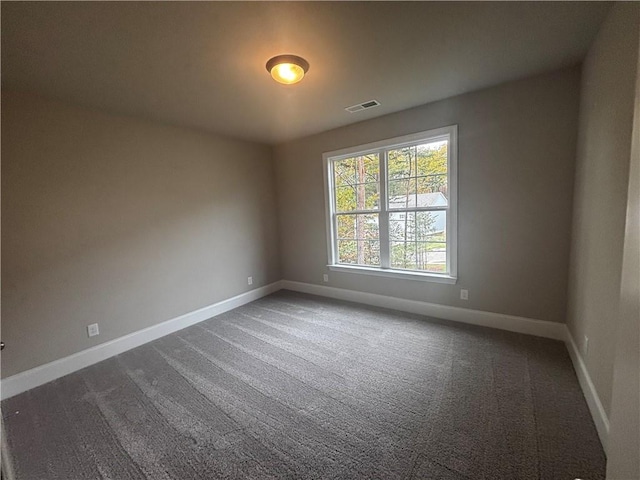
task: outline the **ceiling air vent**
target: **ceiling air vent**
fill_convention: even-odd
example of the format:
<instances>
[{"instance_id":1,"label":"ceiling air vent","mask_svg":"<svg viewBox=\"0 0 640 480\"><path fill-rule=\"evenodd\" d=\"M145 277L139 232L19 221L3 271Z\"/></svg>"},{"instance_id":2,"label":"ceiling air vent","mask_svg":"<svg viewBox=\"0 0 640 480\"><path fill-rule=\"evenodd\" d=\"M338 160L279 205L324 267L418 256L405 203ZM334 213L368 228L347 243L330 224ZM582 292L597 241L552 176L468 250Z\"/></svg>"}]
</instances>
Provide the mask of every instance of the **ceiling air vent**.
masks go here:
<instances>
[{"instance_id":1,"label":"ceiling air vent","mask_svg":"<svg viewBox=\"0 0 640 480\"><path fill-rule=\"evenodd\" d=\"M378 106L381 104L376 100L369 100L371 101L367 101L360 104L350 106L345 108L345 110L351 113L359 112L360 111Z\"/></svg>"}]
</instances>

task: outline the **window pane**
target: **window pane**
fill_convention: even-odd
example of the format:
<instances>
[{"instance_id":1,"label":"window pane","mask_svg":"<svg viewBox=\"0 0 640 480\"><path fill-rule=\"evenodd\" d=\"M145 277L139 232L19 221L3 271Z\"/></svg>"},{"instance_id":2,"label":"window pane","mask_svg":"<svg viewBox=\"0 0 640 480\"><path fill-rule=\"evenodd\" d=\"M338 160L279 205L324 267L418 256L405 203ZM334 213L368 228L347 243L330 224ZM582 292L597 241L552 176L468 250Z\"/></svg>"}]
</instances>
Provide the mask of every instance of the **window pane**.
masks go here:
<instances>
[{"instance_id":1,"label":"window pane","mask_svg":"<svg viewBox=\"0 0 640 480\"><path fill-rule=\"evenodd\" d=\"M419 207L427 207L448 206L447 175L429 175L427 176L417 178L417 202Z\"/></svg>"},{"instance_id":2,"label":"window pane","mask_svg":"<svg viewBox=\"0 0 640 480\"><path fill-rule=\"evenodd\" d=\"M340 187L336 188L336 200L336 212L346 212L355 210L357 205L356 196L357 198L355 186L349 186L345 187Z\"/></svg>"},{"instance_id":3,"label":"window pane","mask_svg":"<svg viewBox=\"0 0 640 480\"><path fill-rule=\"evenodd\" d=\"M340 187L336 188L336 212L352 212L356 210L378 210L380 207L380 183L361 183L350 187Z\"/></svg>"},{"instance_id":4,"label":"window pane","mask_svg":"<svg viewBox=\"0 0 640 480\"><path fill-rule=\"evenodd\" d=\"M352 215L337 215L338 243L338 259L339 263L367 265L380 265L379 219L378 214L356 214Z\"/></svg>"},{"instance_id":5,"label":"window pane","mask_svg":"<svg viewBox=\"0 0 640 480\"><path fill-rule=\"evenodd\" d=\"M344 212L359 210L379 210L379 165L378 154L367 155L354 157L334 162L335 192L336 212Z\"/></svg>"},{"instance_id":6,"label":"window pane","mask_svg":"<svg viewBox=\"0 0 640 480\"><path fill-rule=\"evenodd\" d=\"M358 239L375 240L379 240L379 229L378 214L363 214L361 215L356 215L356 223L357 237Z\"/></svg>"},{"instance_id":7,"label":"window pane","mask_svg":"<svg viewBox=\"0 0 640 480\"><path fill-rule=\"evenodd\" d=\"M416 178L407 178L399 180L390 180L388 183L389 188L388 195L389 209L406 208L412 208L416 206Z\"/></svg>"},{"instance_id":8,"label":"window pane","mask_svg":"<svg viewBox=\"0 0 640 480\"><path fill-rule=\"evenodd\" d=\"M379 158L377 153L365 155L357 156L341 160L334 161L334 175L336 187L348 185L352 185L358 183L374 183L379 181Z\"/></svg>"},{"instance_id":9,"label":"window pane","mask_svg":"<svg viewBox=\"0 0 640 480\"><path fill-rule=\"evenodd\" d=\"M338 263L345 264L353 264L375 266L380 266L380 242L376 240L338 240Z\"/></svg>"},{"instance_id":10,"label":"window pane","mask_svg":"<svg viewBox=\"0 0 640 480\"><path fill-rule=\"evenodd\" d=\"M405 239L409 240L413 240L413 236L415 221L415 212L404 212L400 213L389 213L389 238L392 240L397 240L404 241Z\"/></svg>"},{"instance_id":11,"label":"window pane","mask_svg":"<svg viewBox=\"0 0 640 480\"><path fill-rule=\"evenodd\" d=\"M447 159L448 141L438 141L432 143L424 144L416 146L416 164L417 176L420 176L436 174L447 174Z\"/></svg>"},{"instance_id":12,"label":"window pane","mask_svg":"<svg viewBox=\"0 0 640 480\"><path fill-rule=\"evenodd\" d=\"M414 245L414 242L400 242L392 241L390 244L390 262L391 268L396 268L409 269L413 268L412 255L411 251Z\"/></svg>"},{"instance_id":13,"label":"window pane","mask_svg":"<svg viewBox=\"0 0 640 480\"><path fill-rule=\"evenodd\" d=\"M377 241L366 241L364 244L364 255L365 265L378 266L380 265L380 242L376 240Z\"/></svg>"},{"instance_id":14,"label":"window pane","mask_svg":"<svg viewBox=\"0 0 640 480\"><path fill-rule=\"evenodd\" d=\"M357 264L357 245L356 241L344 240L338 240L338 262L342 264Z\"/></svg>"},{"instance_id":15,"label":"window pane","mask_svg":"<svg viewBox=\"0 0 640 480\"><path fill-rule=\"evenodd\" d=\"M388 153L389 209L421 207L448 206L448 184L447 157L448 141L439 140L434 142L391 150Z\"/></svg>"},{"instance_id":16,"label":"window pane","mask_svg":"<svg viewBox=\"0 0 640 480\"><path fill-rule=\"evenodd\" d=\"M405 148L401 149L390 150L388 154L387 171L389 180L404 178L414 176L416 176L414 156L412 148Z\"/></svg>"},{"instance_id":17,"label":"window pane","mask_svg":"<svg viewBox=\"0 0 640 480\"><path fill-rule=\"evenodd\" d=\"M368 183L366 184L357 184L353 186L343 187L336 188L336 212L348 212L358 210L379 210L379 200L380 196L379 189L379 183Z\"/></svg>"},{"instance_id":18,"label":"window pane","mask_svg":"<svg viewBox=\"0 0 640 480\"><path fill-rule=\"evenodd\" d=\"M377 154L371 154L355 158L356 164L357 183L375 183L379 182L379 155Z\"/></svg>"},{"instance_id":19,"label":"window pane","mask_svg":"<svg viewBox=\"0 0 640 480\"><path fill-rule=\"evenodd\" d=\"M428 243L426 246L426 259L425 270L435 272L446 273L446 243Z\"/></svg>"},{"instance_id":20,"label":"window pane","mask_svg":"<svg viewBox=\"0 0 640 480\"><path fill-rule=\"evenodd\" d=\"M439 242L446 241L446 211L430 211L428 212L416 212L416 223L415 227L416 233L416 240L423 241L437 241Z\"/></svg>"},{"instance_id":21,"label":"window pane","mask_svg":"<svg viewBox=\"0 0 640 480\"><path fill-rule=\"evenodd\" d=\"M337 239L356 239L356 215L337 215Z\"/></svg>"},{"instance_id":22,"label":"window pane","mask_svg":"<svg viewBox=\"0 0 640 480\"><path fill-rule=\"evenodd\" d=\"M435 272L446 272L446 211L432 211L430 212L403 212L391 213L389 217L390 250L390 262L392 268L412 269Z\"/></svg>"},{"instance_id":23,"label":"window pane","mask_svg":"<svg viewBox=\"0 0 640 480\"><path fill-rule=\"evenodd\" d=\"M379 209L379 200L380 196L379 191L379 183L368 183L366 184L360 184L356 185L356 202L359 210L375 210Z\"/></svg>"},{"instance_id":24,"label":"window pane","mask_svg":"<svg viewBox=\"0 0 640 480\"><path fill-rule=\"evenodd\" d=\"M337 229L338 239L350 239L373 240L379 240L379 225L378 214L342 214L337 216Z\"/></svg>"},{"instance_id":25,"label":"window pane","mask_svg":"<svg viewBox=\"0 0 640 480\"><path fill-rule=\"evenodd\" d=\"M336 187L352 185L356 184L356 166L354 158L347 158L349 159L339 160L334 162L334 179Z\"/></svg>"}]
</instances>

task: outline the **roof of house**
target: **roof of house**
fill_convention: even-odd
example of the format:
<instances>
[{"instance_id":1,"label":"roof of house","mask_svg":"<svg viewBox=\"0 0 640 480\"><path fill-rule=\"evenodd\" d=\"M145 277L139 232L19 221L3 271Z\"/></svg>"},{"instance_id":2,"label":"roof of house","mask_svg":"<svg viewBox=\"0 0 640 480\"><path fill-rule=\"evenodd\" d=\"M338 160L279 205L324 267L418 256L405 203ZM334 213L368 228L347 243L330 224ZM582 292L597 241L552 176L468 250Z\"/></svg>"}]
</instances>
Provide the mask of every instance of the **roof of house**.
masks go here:
<instances>
[{"instance_id":1,"label":"roof of house","mask_svg":"<svg viewBox=\"0 0 640 480\"><path fill-rule=\"evenodd\" d=\"M423 193L415 195L389 198L389 204L390 208L412 208L416 207L416 200L418 208L423 207L438 207L447 205L447 199L443 193L439 192L432 193ZM434 222L432 226L433 233L441 232L446 230L446 212L442 211L434 211L429 212Z\"/></svg>"},{"instance_id":2,"label":"roof of house","mask_svg":"<svg viewBox=\"0 0 640 480\"><path fill-rule=\"evenodd\" d=\"M399 208L430 207L434 207L447 206L447 197L441 192L435 192L431 193L410 194L409 196L395 196L389 198L389 206L392 208Z\"/></svg>"}]
</instances>

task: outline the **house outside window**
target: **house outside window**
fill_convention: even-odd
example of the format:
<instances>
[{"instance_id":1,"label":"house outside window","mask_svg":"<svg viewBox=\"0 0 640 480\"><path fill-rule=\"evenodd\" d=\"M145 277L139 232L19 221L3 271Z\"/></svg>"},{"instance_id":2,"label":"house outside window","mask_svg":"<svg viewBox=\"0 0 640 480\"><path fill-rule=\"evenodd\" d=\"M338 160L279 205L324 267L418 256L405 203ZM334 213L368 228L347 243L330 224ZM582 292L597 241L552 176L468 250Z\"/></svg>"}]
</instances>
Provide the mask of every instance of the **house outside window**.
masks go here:
<instances>
[{"instance_id":1,"label":"house outside window","mask_svg":"<svg viewBox=\"0 0 640 480\"><path fill-rule=\"evenodd\" d=\"M455 283L457 276L457 126L454 125L324 154L328 253L330 270L450 283Z\"/></svg>"}]
</instances>

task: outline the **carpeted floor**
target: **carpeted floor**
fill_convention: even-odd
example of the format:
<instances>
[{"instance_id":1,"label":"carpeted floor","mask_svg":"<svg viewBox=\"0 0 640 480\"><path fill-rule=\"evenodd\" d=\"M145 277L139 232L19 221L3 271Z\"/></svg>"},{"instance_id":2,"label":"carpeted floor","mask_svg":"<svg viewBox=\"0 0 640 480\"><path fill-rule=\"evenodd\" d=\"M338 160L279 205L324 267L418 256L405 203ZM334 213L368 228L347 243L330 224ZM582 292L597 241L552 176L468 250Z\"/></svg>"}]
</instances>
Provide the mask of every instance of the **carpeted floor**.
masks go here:
<instances>
[{"instance_id":1,"label":"carpeted floor","mask_svg":"<svg viewBox=\"0 0 640 480\"><path fill-rule=\"evenodd\" d=\"M318 479L600 479L605 477L605 458L564 344L559 342L507 332L426 320L419 316L282 291L3 402L3 412L21 411L5 420L18 479L150 479L283 478Z\"/></svg>"}]
</instances>

